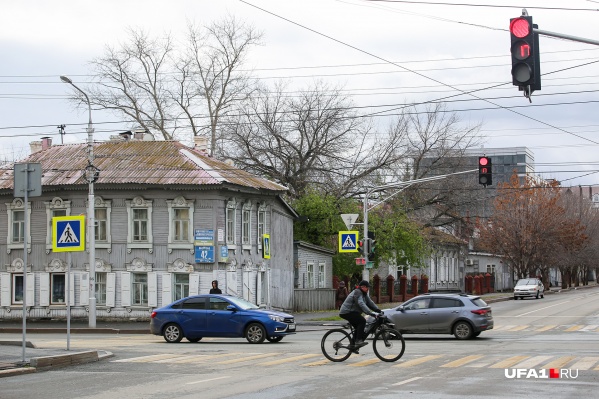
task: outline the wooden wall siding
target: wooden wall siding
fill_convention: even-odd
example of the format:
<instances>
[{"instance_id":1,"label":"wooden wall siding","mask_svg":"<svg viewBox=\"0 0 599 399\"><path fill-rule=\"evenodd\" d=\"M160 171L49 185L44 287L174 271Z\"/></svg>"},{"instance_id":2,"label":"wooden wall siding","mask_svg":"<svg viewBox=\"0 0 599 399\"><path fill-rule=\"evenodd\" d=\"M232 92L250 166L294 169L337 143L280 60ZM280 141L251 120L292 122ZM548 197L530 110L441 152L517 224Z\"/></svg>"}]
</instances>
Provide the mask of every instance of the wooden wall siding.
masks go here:
<instances>
[{"instance_id":1,"label":"wooden wall siding","mask_svg":"<svg viewBox=\"0 0 599 399\"><path fill-rule=\"evenodd\" d=\"M296 260L299 264L298 271L299 275L299 279L298 281L299 285L298 289L309 289L307 278L307 265L310 261L314 263L314 276L313 287L318 289L318 276L319 264L323 262L325 263L325 288L332 288L332 256L317 251L313 251L304 247L298 247L296 253Z\"/></svg>"},{"instance_id":2,"label":"wooden wall siding","mask_svg":"<svg viewBox=\"0 0 599 399\"><path fill-rule=\"evenodd\" d=\"M329 289L319 289L315 290L303 289L294 289L294 302L293 311L318 311L335 309L335 290Z\"/></svg>"},{"instance_id":3,"label":"wooden wall siding","mask_svg":"<svg viewBox=\"0 0 599 399\"><path fill-rule=\"evenodd\" d=\"M225 204L231 193L224 191L170 191L159 189L125 191L113 190L100 190L96 187L96 196L112 202L110 223L112 239L111 249L96 248L96 258L112 265L112 271L115 275L115 305L113 309L98 305L97 318L149 318L151 308L133 308L125 309L122 305L122 283L121 272L126 271L126 265L137 257L153 265L152 271L157 272L158 306L162 306L162 273L167 273L167 264L178 258L195 265L195 270L200 273L199 293L209 292L212 279L218 279L220 288L225 292L228 265L223 263L207 265L195 264L195 256L189 250L175 249L169 255L167 246L168 228L168 209L165 201L180 195L187 199L195 199L194 229L214 229L216 241L219 229L225 230ZM251 239L252 247L250 251L241 251L241 204L238 208L236 239L238 251L230 253L229 260L235 259L237 263L235 292L255 303L265 303L270 298L269 305L275 308L290 310L293 306L293 220L287 208L273 196L256 196L234 193L240 203L247 197L252 201ZM46 253L46 237L47 225L45 201L49 201L56 197L71 201L71 215L87 213L87 191L56 190L31 199L31 251L28 255L28 263L35 275L34 306L29 313L29 317L66 317L66 306L40 307L40 289L39 274L44 272L51 259L67 260L67 253ZM125 201L141 194L144 199L153 201L153 247L151 252L146 249L133 249L129 254L127 246L128 220ZM0 272L5 272L8 265L18 258L23 259L23 249L13 249L9 255L6 249L6 239L8 232L6 204L13 201L12 192L0 194ZM88 318L86 306L81 304L80 275L88 270L89 256L88 252L72 252L72 269L73 274L75 302L72 306L72 317L77 318ZM257 226L257 202L268 202L264 230L271 235L272 256L270 260L264 260L258 247ZM0 307L0 318L21 318L20 306ZM243 270L243 262L252 261L253 270ZM260 272L256 270L263 261L266 265L268 272Z\"/></svg>"}]
</instances>

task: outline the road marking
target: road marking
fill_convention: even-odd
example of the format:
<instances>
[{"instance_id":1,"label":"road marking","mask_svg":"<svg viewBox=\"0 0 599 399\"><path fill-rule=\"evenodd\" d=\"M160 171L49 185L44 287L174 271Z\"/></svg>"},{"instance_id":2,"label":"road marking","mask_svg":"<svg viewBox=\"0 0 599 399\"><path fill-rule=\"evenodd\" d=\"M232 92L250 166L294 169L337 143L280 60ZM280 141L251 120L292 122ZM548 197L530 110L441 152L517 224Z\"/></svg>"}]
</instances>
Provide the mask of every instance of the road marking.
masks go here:
<instances>
[{"instance_id":1,"label":"road marking","mask_svg":"<svg viewBox=\"0 0 599 399\"><path fill-rule=\"evenodd\" d=\"M196 360L201 359L201 355L193 355L181 356L181 355L174 359L170 358L155 361L152 363L176 363L183 362L186 360Z\"/></svg>"},{"instance_id":2,"label":"road marking","mask_svg":"<svg viewBox=\"0 0 599 399\"><path fill-rule=\"evenodd\" d=\"M228 357L233 356L247 355L247 353L239 352L234 352L230 353L223 353L212 355L196 355L195 358L184 358L180 360L176 360L171 363L187 363L202 362L216 358Z\"/></svg>"},{"instance_id":3,"label":"road marking","mask_svg":"<svg viewBox=\"0 0 599 399\"><path fill-rule=\"evenodd\" d=\"M554 305L552 305L542 308L537 309L529 312L523 313L519 315L513 316L516 317L520 317L543 310L548 309L553 307L562 305L571 301L572 300L567 300L569 301L564 301Z\"/></svg>"},{"instance_id":4,"label":"road marking","mask_svg":"<svg viewBox=\"0 0 599 399\"><path fill-rule=\"evenodd\" d=\"M516 326L514 325L502 325L500 326L494 327L493 330L497 331L504 330L508 330Z\"/></svg>"},{"instance_id":5,"label":"road marking","mask_svg":"<svg viewBox=\"0 0 599 399\"><path fill-rule=\"evenodd\" d=\"M598 325L587 325L587 326L581 329L580 331L589 331L594 330L598 327L599 327Z\"/></svg>"},{"instance_id":6,"label":"road marking","mask_svg":"<svg viewBox=\"0 0 599 399\"><path fill-rule=\"evenodd\" d=\"M440 366L441 367L459 367L479 359L483 357L483 355L471 355L445 364Z\"/></svg>"},{"instance_id":7,"label":"road marking","mask_svg":"<svg viewBox=\"0 0 599 399\"><path fill-rule=\"evenodd\" d=\"M423 378L421 377L414 377L409 379L393 384L392 385L392 386L396 386L406 384L417 380Z\"/></svg>"},{"instance_id":8,"label":"road marking","mask_svg":"<svg viewBox=\"0 0 599 399\"><path fill-rule=\"evenodd\" d=\"M584 370L589 370L595 363L599 362L599 357L585 357L575 363L570 367L571 369ZM595 370L599 369L599 366L595 369Z\"/></svg>"},{"instance_id":9,"label":"road marking","mask_svg":"<svg viewBox=\"0 0 599 399\"><path fill-rule=\"evenodd\" d=\"M155 355L150 355L132 358L115 360L111 362L149 362L162 359L173 358L180 356L181 355L169 354L159 354Z\"/></svg>"},{"instance_id":10,"label":"road marking","mask_svg":"<svg viewBox=\"0 0 599 399\"><path fill-rule=\"evenodd\" d=\"M269 353L265 354L261 354L234 359L218 362L216 363L219 364L230 364L239 363L251 360L259 359L261 358L278 356L281 354L279 353Z\"/></svg>"},{"instance_id":11,"label":"road marking","mask_svg":"<svg viewBox=\"0 0 599 399\"><path fill-rule=\"evenodd\" d=\"M377 358L372 358L374 359L370 359L364 360L360 362L355 363L348 365L351 367L361 367L369 365L380 362L381 361Z\"/></svg>"},{"instance_id":12,"label":"road marking","mask_svg":"<svg viewBox=\"0 0 599 399\"><path fill-rule=\"evenodd\" d=\"M537 365L552 358L554 356L535 356L531 358L515 365L513 368L533 368Z\"/></svg>"},{"instance_id":13,"label":"road marking","mask_svg":"<svg viewBox=\"0 0 599 399\"><path fill-rule=\"evenodd\" d=\"M556 327L558 326L556 325L547 325L535 330L538 332L540 332L547 331Z\"/></svg>"},{"instance_id":14,"label":"road marking","mask_svg":"<svg viewBox=\"0 0 599 399\"><path fill-rule=\"evenodd\" d=\"M220 377L219 377L208 379L198 381L190 382L186 383L186 385L198 384L201 383L208 382L212 381L217 380L228 378L230 377L226 376L222 376Z\"/></svg>"},{"instance_id":15,"label":"road marking","mask_svg":"<svg viewBox=\"0 0 599 399\"><path fill-rule=\"evenodd\" d=\"M577 331L584 327L584 325L574 325L565 330L566 332L570 332Z\"/></svg>"},{"instance_id":16,"label":"road marking","mask_svg":"<svg viewBox=\"0 0 599 399\"><path fill-rule=\"evenodd\" d=\"M282 359L272 361L268 362L260 363L257 365L264 366L268 366L281 364L298 360L301 360L314 357L320 355L316 354L303 354L305 355L300 355Z\"/></svg>"},{"instance_id":17,"label":"road marking","mask_svg":"<svg viewBox=\"0 0 599 399\"><path fill-rule=\"evenodd\" d=\"M516 331L520 331L525 329L529 327L529 325L520 325L522 326L518 326L507 331L512 331L512 332Z\"/></svg>"},{"instance_id":18,"label":"road marking","mask_svg":"<svg viewBox=\"0 0 599 399\"><path fill-rule=\"evenodd\" d=\"M566 357L561 357L555 360L548 363L541 367L542 369L561 368L572 361L572 360L576 358L575 356L564 356Z\"/></svg>"},{"instance_id":19,"label":"road marking","mask_svg":"<svg viewBox=\"0 0 599 399\"><path fill-rule=\"evenodd\" d=\"M325 360L322 360L314 362L303 364L301 365L304 366L317 366L326 364L330 363L334 363L327 359L323 359Z\"/></svg>"},{"instance_id":20,"label":"road marking","mask_svg":"<svg viewBox=\"0 0 599 399\"><path fill-rule=\"evenodd\" d=\"M406 367L411 367L417 365L433 360L443 357L443 355L430 355L420 358L414 359L398 364L392 367L397 367L401 368Z\"/></svg>"},{"instance_id":21,"label":"road marking","mask_svg":"<svg viewBox=\"0 0 599 399\"><path fill-rule=\"evenodd\" d=\"M505 369L511 367L515 364L525 360L529 358L531 356L513 356L509 358L496 363L490 367L488 368L495 369Z\"/></svg>"}]
</instances>

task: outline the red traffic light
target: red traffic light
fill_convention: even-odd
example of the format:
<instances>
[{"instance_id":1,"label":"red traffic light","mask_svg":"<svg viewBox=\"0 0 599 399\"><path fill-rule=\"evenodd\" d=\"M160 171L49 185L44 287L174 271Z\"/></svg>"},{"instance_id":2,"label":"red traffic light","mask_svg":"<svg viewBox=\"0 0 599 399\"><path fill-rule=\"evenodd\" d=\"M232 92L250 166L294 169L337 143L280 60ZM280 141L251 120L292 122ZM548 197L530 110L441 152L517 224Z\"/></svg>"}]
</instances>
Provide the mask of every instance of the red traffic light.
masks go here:
<instances>
[{"instance_id":1,"label":"red traffic light","mask_svg":"<svg viewBox=\"0 0 599 399\"><path fill-rule=\"evenodd\" d=\"M519 38L523 38L529 35L531 30L530 24L528 20L523 18L515 18L510 23L510 32L515 36Z\"/></svg>"},{"instance_id":2,"label":"red traffic light","mask_svg":"<svg viewBox=\"0 0 599 399\"><path fill-rule=\"evenodd\" d=\"M489 161L490 160L486 157L479 157L479 164L480 166L484 166L488 165Z\"/></svg>"}]
</instances>

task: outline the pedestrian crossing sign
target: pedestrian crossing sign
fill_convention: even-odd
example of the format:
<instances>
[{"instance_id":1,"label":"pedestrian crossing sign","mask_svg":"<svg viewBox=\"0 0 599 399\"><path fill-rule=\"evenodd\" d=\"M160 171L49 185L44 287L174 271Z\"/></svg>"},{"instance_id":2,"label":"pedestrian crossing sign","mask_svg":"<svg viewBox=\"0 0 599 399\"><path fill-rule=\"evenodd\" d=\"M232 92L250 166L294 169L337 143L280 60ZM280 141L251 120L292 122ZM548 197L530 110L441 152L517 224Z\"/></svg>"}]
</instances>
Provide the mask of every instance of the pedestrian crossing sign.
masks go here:
<instances>
[{"instance_id":1,"label":"pedestrian crossing sign","mask_svg":"<svg viewBox=\"0 0 599 399\"><path fill-rule=\"evenodd\" d=\"M358 240L359 232L357 231L339 231L339 253L346 252L358 252L357 244Z\"/></svg>"},{"instance_id":2,"label":"pedestrian crossing sign","mask_svg":"<svg viewBox=\"0 0 599 399\"><path fill-rule=\"evenodd\" d=\"M66 252L85 251L85 216L63 216L61 217L52 217L52 248L53 252Z\"/></svg>"}]
</instances>

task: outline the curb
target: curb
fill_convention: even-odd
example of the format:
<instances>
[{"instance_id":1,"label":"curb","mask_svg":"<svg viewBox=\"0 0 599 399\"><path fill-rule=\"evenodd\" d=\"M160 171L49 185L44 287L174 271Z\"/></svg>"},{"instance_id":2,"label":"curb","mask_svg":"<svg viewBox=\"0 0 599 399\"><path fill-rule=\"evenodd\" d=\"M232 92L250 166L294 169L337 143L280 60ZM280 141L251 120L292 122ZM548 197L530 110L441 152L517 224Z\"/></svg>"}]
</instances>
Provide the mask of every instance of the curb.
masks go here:
<instances>
[{"instance_id":1,"label":"curb","mask_svg":"<svg viewBox=\"0 0 599 399\"><path fill-rule=\"evenodd\" d=\"M103 360L115 356L112 352L101 350L91 350L61 355L46 356L31 358L28 367L18 367L4 370L0 370L0 378L32 373L40 371L46 371L51 369L95 362Z\"/></svg>"},{"instance_id":2,"label":"curb","mask_svg":"<svg viewBox=\"0 0 599 399\"><path fill-rule=\"evenodd\" d=\"M123 329L101 328L71 328L69 333L84 334L151 334L149 329ZM25 329L27 333L67 333L67 328L59 328L34 327ZM7 333L22 334L22 328L10 327L0 327L0 333Z\"/></svg>"}]
</instances>

